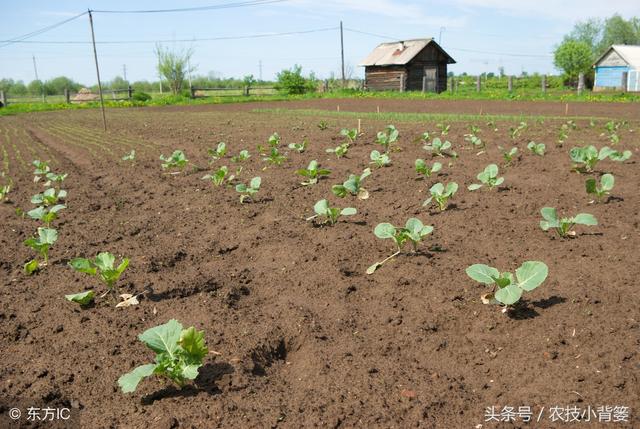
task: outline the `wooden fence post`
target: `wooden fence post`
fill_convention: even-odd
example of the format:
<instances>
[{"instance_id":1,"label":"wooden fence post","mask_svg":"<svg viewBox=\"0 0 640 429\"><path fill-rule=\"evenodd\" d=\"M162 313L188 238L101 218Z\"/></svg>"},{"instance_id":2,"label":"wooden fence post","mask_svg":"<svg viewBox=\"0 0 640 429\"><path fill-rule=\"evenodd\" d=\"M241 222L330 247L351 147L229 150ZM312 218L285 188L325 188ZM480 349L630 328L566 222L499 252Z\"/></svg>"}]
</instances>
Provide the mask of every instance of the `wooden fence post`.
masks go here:
<instances>
[{"instance_id":1,"label":"wooden fence post","mask_svg":"<svg viewBox=\"0 0 640 429\"><path fill-rule=\"evenodd\" d=\"M424 76L422 78L422 93L425 93L426 91L427 82L427 78L428 77Z\"/></svg>"},{"instance_id":2,"label":"wooden fence post","mask_svg":"<svg viewBox=\"0 0 640 429\"><path fill-rule=\"evenodd\" d=\"M249 86L244 86L243 91L243 95L245 96L249 96L250 88Z\"/></svg>"},{"instance_id":3,"label":"wooden fence post","mask_svg":"<svg viewBox=\"0 0 640 429\"><path fill-rule=\"evenodd\" d=\"M405 88L404 81L405 80L404 73L401 73L400 76L400 92L404 92Z\"/></svg>"},{"instance_id":4,"label":"wooden fence post","mask_svg":"<svg viewBox=\"0 0 640 429\"><path fill-rule=\"evenodd\" d=\"M628 76L628 72L624 71L626 72L622 72L621 83L621 87L623 92L626 92L627 90Z\"/></svg>"},{"instance_id":5,"label":"wooden fence post","mask_svg":"<svg viewBox=\"0 0 640 429\"><path fill-rule=\"evenodd\" d=\"M7 105L5 93L3 90L0 90L0 107L8 106Z\"/></svg>"},{"instance_id":6,"label":"wooden fence post","mask_svg":"<svg viewBox=\"0 0 640 429\"><path fill-rule=\"evenodd\" d=\"M543 94L546 94L546 75L542 75L541 78L541 89Z\"/></svg>"},{"instance_id":7,"label":"wooden fence post","mask_svg":"<svg viewBox=\"0 0 640 429\"><path fill-rule=\"evenodd\" d=\"M64 93L65 101L68 105L70 102L70 93L68 88L64 88Z\"/></svg>"},{"instance_id":8,"label":"wooden fence post","mask_svg":"<svg viewBox=\"0 0 640 429\"><path fill-rule=\"evenodd\" d=\"M132 98L133 93L133 89L132 89L131 85L128 85L128 99L131 100Z\"/></svg>"},{"instance_id":9,"label":"wooden fence post","mask_svg":"<svg viewBox=\"0 0 640 429\"><path fill-rule=\"evenodd\" d=\"M196 88L192 86L190 86L190 92L191 98L195 98L195 96Z\"/></svg>"},{"instance_id":10,"label":"wooden fence post","mask_svg":"<svg viewBox=\"0 0 640 429\"><path fill-rule=\"evenodd\" d=\"M584 73L579 73L578 80L577 94L580 95L581 95L584 90L585 84L584 77Z\"/></svg>"},{"instance_id":11,"label":"wooden fence post","mask_svg":"<svg viewBox=\"0 0 640 429\"><path fill-rule=\"evenodd\" d=\"M476 85L476 91L479 92L481 91L481 76L479 75L477 76Z\"/></svg>"},{"instance_id":12,"label":"wooden fence post","mask_svg":"<svg viewBox=\"0 0 640 429\"><path fill-rule=\"evenodd\" d=\"M513 77L514 76L510 75L508 77L508 91L509 93L513 92Z\"/></svg>"}]
</instances>

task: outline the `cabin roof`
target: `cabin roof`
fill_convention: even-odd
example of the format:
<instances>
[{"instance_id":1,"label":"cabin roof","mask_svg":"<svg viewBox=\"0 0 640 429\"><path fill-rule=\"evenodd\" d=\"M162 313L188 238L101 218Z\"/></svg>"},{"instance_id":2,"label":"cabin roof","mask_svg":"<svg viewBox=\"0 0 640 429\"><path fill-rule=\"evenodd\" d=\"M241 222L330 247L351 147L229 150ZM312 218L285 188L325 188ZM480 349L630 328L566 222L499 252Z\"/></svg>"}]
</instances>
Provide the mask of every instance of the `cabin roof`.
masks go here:
<instances>
[{"instance_id":1,"label":"cabin roof","mask_svg":"<svg viewBox=\"0 0 640 429\"><path fill-rule=\"evenodd\" d=\"M636 68L640 68L640 45L612 45L596 60L594 66L598 66L601 61L613 50L630 66Z\"/></svg>"},{"instance_id":2,"label":"cabin roof","mask_svg":"<svg viewBox=\"0 0 640 429\"><path fill-rule=\"evenodd\" d=\"M414 39L380 44L363 60L360 62L359 66L378 66L405 65L408 63L429 44L434 44L436 48L446 56L448 64L452 64L456 61L450 56L431 38L425 38L421 39Z\"/></svg>"}]
</instances>

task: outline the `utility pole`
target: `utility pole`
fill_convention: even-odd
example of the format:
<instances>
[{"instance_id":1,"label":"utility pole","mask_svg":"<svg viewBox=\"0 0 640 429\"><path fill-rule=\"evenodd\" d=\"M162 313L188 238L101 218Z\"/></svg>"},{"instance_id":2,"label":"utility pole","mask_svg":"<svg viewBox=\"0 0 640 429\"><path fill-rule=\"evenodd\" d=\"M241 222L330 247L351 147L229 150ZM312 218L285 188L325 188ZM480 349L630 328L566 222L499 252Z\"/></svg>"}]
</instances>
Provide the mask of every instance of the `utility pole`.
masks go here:
<instances>
[{"instance_id":1,"label":"utility pole","mask_svg":"<svg viewBox=\"0 0 640 429\"><path fill-rule=\"evenodd\" d=\"M341 55L341 67L342 85L344 89L346 81L345 78L345 72L344 53L344 49L343 28L343 24L341 20L340 23L340 33Z\"/></svg>"},{"instance_id":2,"label":"utility pole","mask_svg":"<svg viewBox=\"0 0 640 429\"><path fill-rule=\"evenodd\" d=\"M35 55L32 54L33 63L36 81L37 81L41 84L42 96L42 100L43 104L46 100L45 99L45 90L44 83L39 80L37 68Z\"/></svg>"},{"instance_id":3,"label":"utility pole","mask_svg":"<svg viewBox=\"0 0 640 429\"><path fill-rule=\"evenodd\" d=\"M189 88L192 88L192 78L191 71L190 58L188 58L187 61L188 71L188 78Z\"/></svg>"},{"instance_id":4,"label":"utility pole","mask_svg":"<svg viewBox=\"0 0 640 429\"><path fill-rule=\"evenodd\" d=\"M262 65L262 60L259 60L259 80L261 81L263 80Z\"/></svg>"},{"instance_id":5,"label":"utility pole","mask_svg":"<svg viewBox=\"0 0 640 429\"><path fill-rule=\"evenodd\" d=\"M446 31L446 27L440 27L439 37L438 44L441 45L442 45L442 33L445 29Z\"/></svg>"},{"instance_id":6,"label":"utility pole","mask_svg":"<svg viewBox=\"0 0 640 429\"><path fill-rule=\"evenodd\" d=\"M123 75L124 81L127 81L127 71L126 64L123 64Z\"/></svg>"},{"instance_id":7,"label":"utility pole","mask_svg":"<svg viewBox=\"0 0 640 429\"><path fill-rule=\"evenodd\" d=\"M102 116L104 129L105 133L107 130L106 118L105 111L104 102L100 77L98 61L95 39L94 27L93 23L92 14L91 10L89 8L88 13L91 30L94 57L96 69L98 84L99 94L101 105Z\"/></svg>"}]
</instances>

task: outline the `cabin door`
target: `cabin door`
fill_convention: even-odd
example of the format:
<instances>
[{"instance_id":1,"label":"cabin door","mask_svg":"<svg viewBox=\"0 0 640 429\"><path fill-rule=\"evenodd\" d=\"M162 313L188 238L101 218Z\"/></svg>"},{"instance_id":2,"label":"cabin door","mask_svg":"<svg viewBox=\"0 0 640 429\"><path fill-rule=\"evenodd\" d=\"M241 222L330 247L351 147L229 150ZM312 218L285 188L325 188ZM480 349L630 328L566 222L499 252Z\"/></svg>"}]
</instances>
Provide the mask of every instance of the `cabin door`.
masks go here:
<instances>
[{"instance_id":1,"label":"cabin door","mask_svg":"<svg viewBox=\"0 0 640 429\"><path fill-rule=\"evenodd\" d=\"M432 66L428 67L424 67L424 92L437 92L437 67Z\"/></svg>"}]
</instances>

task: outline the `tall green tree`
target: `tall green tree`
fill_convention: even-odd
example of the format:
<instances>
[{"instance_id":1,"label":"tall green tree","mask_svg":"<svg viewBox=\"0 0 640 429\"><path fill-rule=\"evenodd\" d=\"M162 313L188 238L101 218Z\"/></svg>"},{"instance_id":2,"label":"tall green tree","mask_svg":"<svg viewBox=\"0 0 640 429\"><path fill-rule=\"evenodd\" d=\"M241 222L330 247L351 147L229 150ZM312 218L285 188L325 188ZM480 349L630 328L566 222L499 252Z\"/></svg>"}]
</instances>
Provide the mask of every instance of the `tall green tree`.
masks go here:
<instances>
[{"instance_id":1,"label":"tall green tree","mask_svg":"<svg viewBox=\"0 0 640 429\"><path fill-rule=\"evenodd\" d=\"M193 49L179 50L171 50L159 44L156 47L156 53L158 60L158 71L168 82L173 94L178 94L182 89L187 75L196 69L190 66L190 60L193 54Z\"/></svg>"},{"instance_id":2,"label":"tall green tree","mask_svg":"<svg viewBox=\"0 0 640 429\"><path fill-rule=\"evenodd\" d=\"M592 51L590 46L586 43L582 41L570 40L565 40L559 45L554 54L554 65L564 72L565 79L569 84L574 85L577 83L579 74L583 72L586 76L591 73L592 63Z\"/></svg>"}]
</instances>

